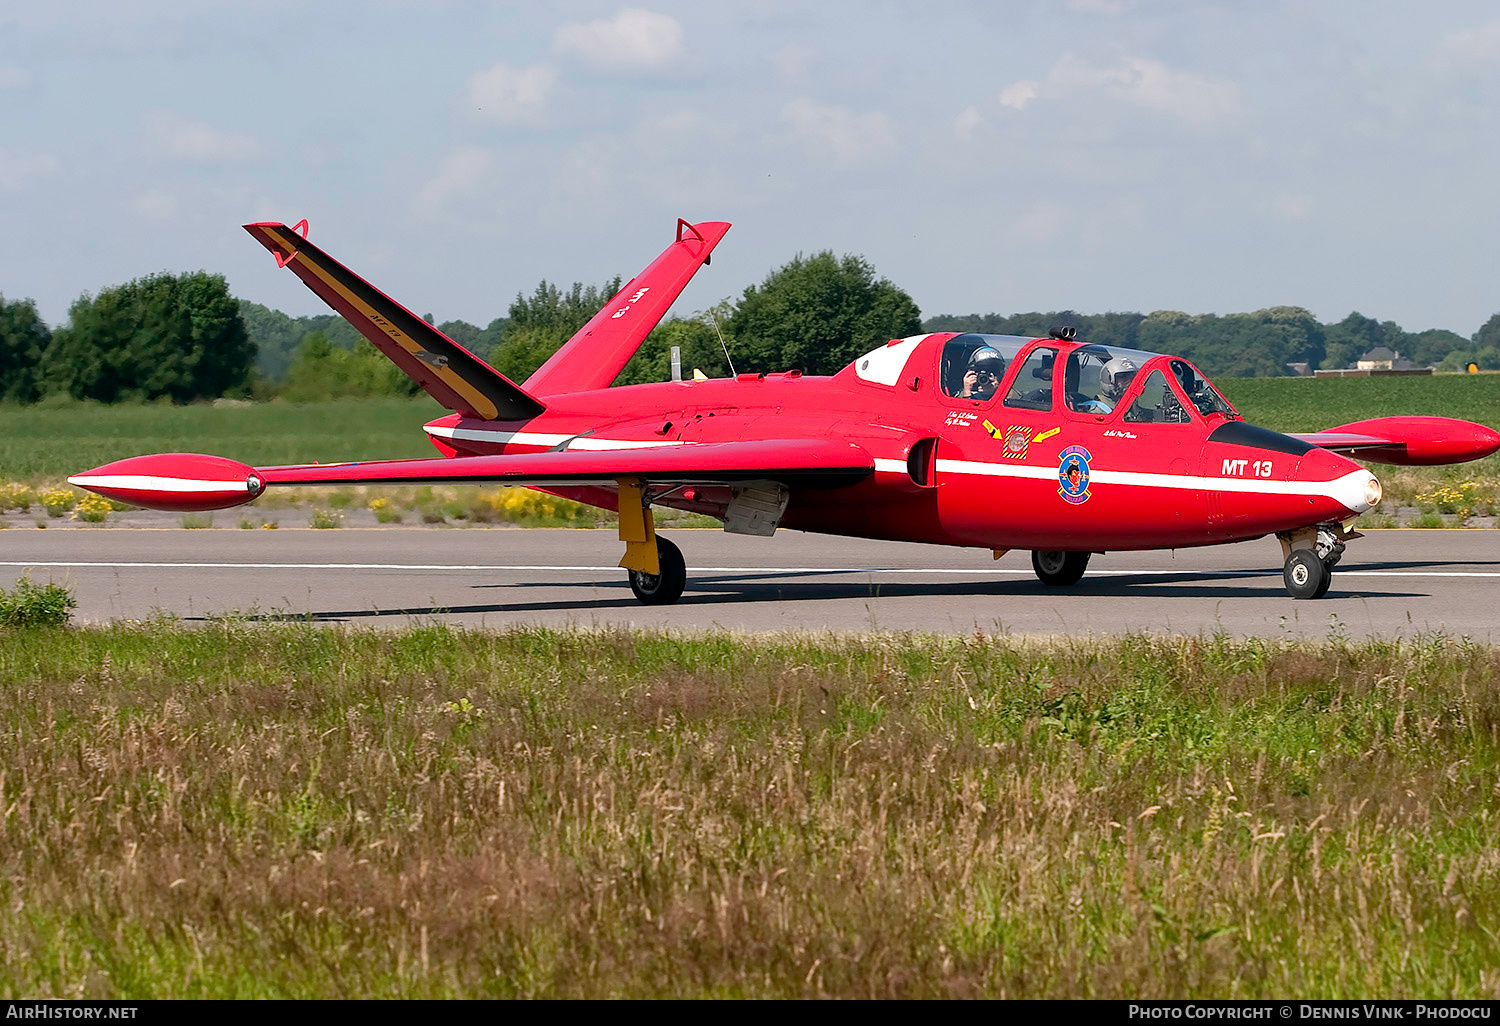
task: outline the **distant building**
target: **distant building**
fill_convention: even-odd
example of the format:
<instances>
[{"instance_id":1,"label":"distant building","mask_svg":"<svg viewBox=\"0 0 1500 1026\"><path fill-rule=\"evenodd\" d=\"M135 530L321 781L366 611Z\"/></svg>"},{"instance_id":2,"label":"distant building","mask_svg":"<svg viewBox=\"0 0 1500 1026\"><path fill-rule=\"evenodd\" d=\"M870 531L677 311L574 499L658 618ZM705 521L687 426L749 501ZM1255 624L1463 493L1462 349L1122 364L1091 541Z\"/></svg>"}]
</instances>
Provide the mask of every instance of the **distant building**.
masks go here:
<instances>
[{"instance_id":1,"label":"distant building","mask_svg":"<svg viewBox=\"0 0 1500 1026\"><path fill-rule=\"evenodd\" d=\"M1384 346L1377 346L1359 358L1356 364L1356 368L1362 370L1408 370L1413 368L1411 361L1403 357L1399 353Z\"/></svg>"},{"instance_id":2,"label":"distant building","mask_svg":"<svg viewBox=\"0 0 1500 1026\"><path fill-rule=\"evenodd\" d=\"M1288 371L1291 376L1313 376L1313 370L1309 362L1292 362L1285 365Z\"/></svg>"}]
</instances>

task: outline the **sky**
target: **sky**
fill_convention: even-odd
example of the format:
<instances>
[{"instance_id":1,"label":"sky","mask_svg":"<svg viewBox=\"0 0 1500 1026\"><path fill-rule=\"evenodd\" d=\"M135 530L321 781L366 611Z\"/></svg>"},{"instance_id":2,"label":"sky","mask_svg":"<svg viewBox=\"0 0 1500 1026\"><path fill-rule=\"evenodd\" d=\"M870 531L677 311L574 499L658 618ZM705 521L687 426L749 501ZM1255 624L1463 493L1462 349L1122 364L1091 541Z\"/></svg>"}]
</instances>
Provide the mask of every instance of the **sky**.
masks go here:
<instances>
[{"instance_id":1,"label":"sky","mask_svg":"<svg viewBox=\"0 0 1500 1026\"><path fill-rule=\"evenodd\" d=\"M739 294L800 252L859 253L929 314L1042 310L1236 312L1296 304L1331 322L1353 310L1412 329L1447 328L1468 336L1499 309L1500 9L1492 0L1025 0L890 2L551 3L231 0L0 0L0 214L11 242L0 251L0 295L32 299L53 326L80 295L161 270L221 272L236 295L300 316L327 309L237 226L252 220L309 221L313 241L416 312L485 325L540 281L598 283L637 272L671 241L677 217L736 225L673 311L683 316Z\"/></svg>"}]
</instances>

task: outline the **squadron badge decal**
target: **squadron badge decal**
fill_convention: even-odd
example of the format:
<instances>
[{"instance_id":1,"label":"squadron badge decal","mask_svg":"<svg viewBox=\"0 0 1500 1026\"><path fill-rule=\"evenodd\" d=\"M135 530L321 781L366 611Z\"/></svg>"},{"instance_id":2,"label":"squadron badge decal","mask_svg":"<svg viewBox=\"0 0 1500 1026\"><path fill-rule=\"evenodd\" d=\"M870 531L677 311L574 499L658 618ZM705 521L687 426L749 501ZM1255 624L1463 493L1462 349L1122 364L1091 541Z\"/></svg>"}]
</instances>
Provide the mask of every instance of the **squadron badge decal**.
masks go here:
<instances>
[{"instance_id":1,"label":"squadron badge decal","mask_svg":"<svg viewBox=\"0 0 1500 1026\"><path fill-rule=\"evenodd\" d=\"M1060 486L1058 490L1059 495L1068 503L1077 505L1086 502L1090 497L1089 484L1091 455L1087 449L1081 446L1071 446L1060 453L1059 480Z\"/></svg>"}]
</instances>

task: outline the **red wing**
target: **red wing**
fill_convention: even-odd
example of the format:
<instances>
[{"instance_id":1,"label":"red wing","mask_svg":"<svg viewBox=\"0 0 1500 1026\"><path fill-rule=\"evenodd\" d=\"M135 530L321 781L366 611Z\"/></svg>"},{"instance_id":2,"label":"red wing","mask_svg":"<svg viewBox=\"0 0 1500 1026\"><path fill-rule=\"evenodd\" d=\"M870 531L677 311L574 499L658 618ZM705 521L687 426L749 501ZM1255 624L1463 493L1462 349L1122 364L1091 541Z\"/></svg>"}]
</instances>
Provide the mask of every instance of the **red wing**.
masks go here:
<instances>
[{"instance_id":1,"label":"red wing","mask_svg":"<svg viewBox=\"0 0 1500 1026\"><path fill-rule=\"evenodd\" d=\"M542 413L545 406L479 358L296 233L281 223L256 223L243 226L318 295L427 392L447 408L484 419L525 420Z\"/></svg>"},{"instance_id":2,"label":"red wing","mask_svg":"<svg viewBox=\"0 0 1500 1026\"><path fill-rule=\"evenodd\" d=\"M603 308L526 380L525 388L536 396L606 388L612 383L700 267L708 262L712 251L732 225L724 222L702 222L692 226L679 218L676 241L617 293Z\"/></svg>"},{"instance_id":3,"label":"red wing","mask_svg":"<svg viewBox=\"0 0 1500 1026\"><path fill-rule=\"evenodd\" d=\"M1290 436L1319 447L1336 451L1367 461L1408 466L1453 464L1484 458L1500 450L1500 433L1480 424L1444 417L1385 417L1346 424L1317 433L1295 434Z\"/></svg>"},{"instance_id":4,"label":"red wing","mask_svg":"<svg viewBox=\"0 0 1500 1026\"><path fill-rule=\"evenodd\" d=\"M856 483L873 473L873 460L865 450L850 443L833 440L797 439L654 446L619 450L591 450L255 468L221 457L177 453L142 456L119 461L70 478L70 483L137 506L173 510L206 510L232 507L255 499L267 485L486 483L541 485L614 484L622 477L642 478L649 484L718 484L770 480L797 487L832 488Z\"/></svg>"}]
</instances>

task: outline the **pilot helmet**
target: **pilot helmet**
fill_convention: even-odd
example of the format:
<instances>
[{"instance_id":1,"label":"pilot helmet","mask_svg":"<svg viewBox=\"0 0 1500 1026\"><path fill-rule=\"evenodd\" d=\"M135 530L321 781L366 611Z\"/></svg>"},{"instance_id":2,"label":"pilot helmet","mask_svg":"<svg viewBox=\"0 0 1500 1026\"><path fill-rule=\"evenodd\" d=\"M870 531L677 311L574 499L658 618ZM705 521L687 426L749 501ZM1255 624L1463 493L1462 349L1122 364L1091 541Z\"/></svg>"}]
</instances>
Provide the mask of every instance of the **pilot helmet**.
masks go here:
<instances>
[{"instance_id":1,"label":"pilot helmet","mask_svg":"<svg viewBox=\"0 0 1500 1026\"><path fill-rule=\"evenodd\" d=\"M1005 364L1003 358L997 350L989 346L983 346L975 351L971 356L968 363L968 369L976 371L980 374L991 373L997 380L1004 374Z\"/></svg>"},{"instance_id":2,"label":"pilot helmet","mask_svg":"<svg viewBox=\"0 0 1500 1026\"><path fill-rule=\"evenodd\" d=\"M1101 368L1100 377L1103 385L1123 388L1138 369L1137 365L1126 356L1116 356L1111 359ZM1120 377L1125 377L1125 381L1118 381Z\"/></svg>"}]
</instances>

